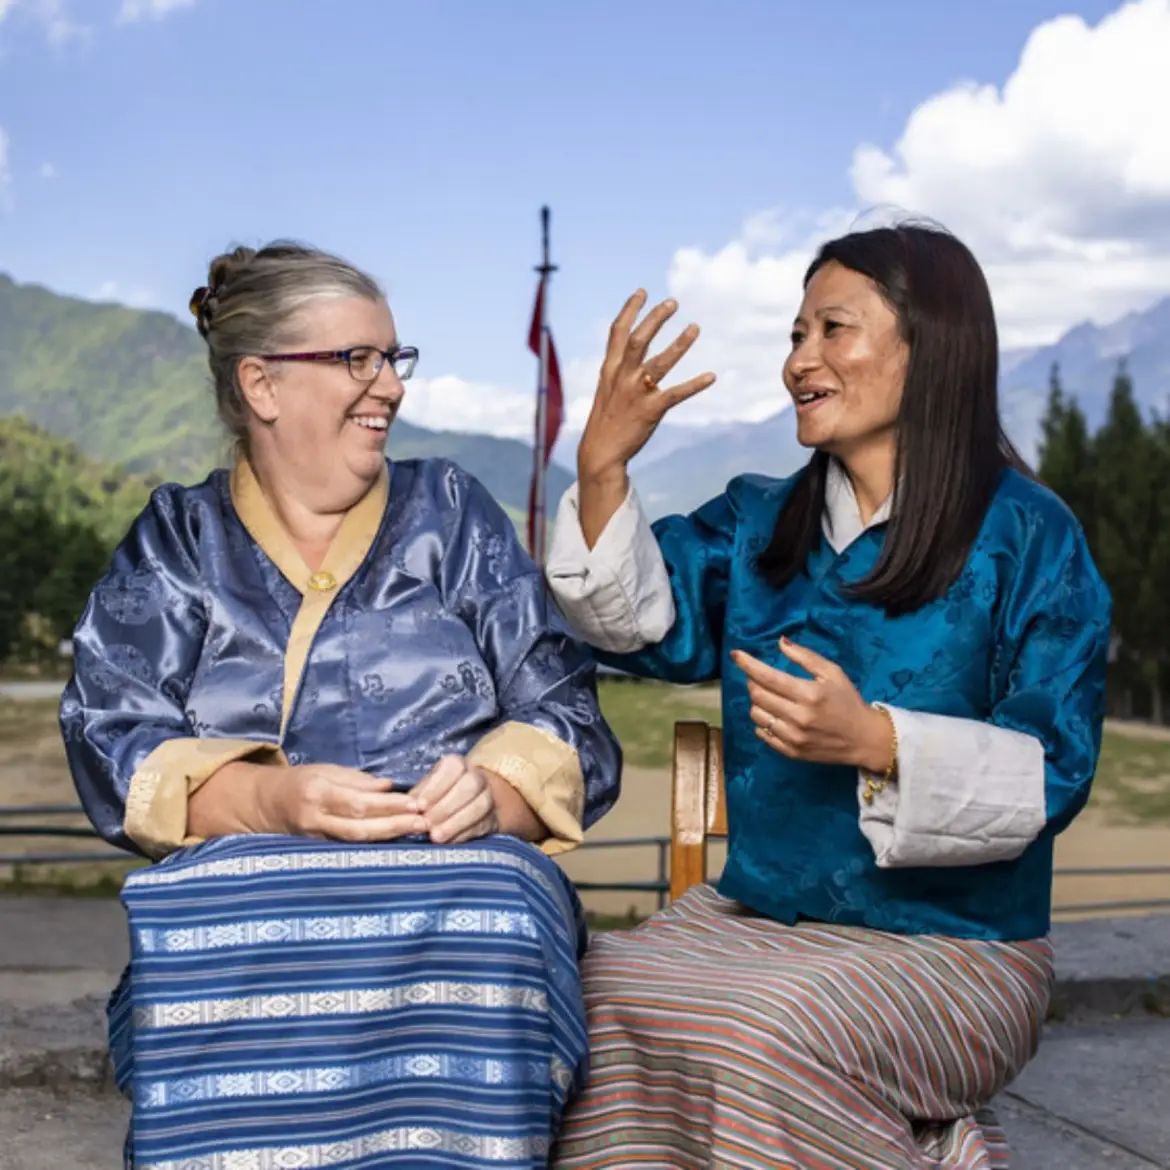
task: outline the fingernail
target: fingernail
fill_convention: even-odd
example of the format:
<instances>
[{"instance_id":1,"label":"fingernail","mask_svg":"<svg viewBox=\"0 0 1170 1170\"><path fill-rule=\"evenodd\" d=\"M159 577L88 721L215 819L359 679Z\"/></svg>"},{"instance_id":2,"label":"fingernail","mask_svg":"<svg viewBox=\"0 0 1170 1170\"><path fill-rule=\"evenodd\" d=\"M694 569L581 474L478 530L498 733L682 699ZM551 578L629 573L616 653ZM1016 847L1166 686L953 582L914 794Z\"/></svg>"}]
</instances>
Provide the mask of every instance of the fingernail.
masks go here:
<instances>
[{"instance_id":1,"label":"fingernail","mask_svg":"<svg viewBox=\"0 0 1170 1170\"><path fill-rule=\"evenodd\" d=\"M666 308L672 310L677 309L678 305L677 301L672 298L668 298L664 303Z\"/></svg>"}]
</instances>

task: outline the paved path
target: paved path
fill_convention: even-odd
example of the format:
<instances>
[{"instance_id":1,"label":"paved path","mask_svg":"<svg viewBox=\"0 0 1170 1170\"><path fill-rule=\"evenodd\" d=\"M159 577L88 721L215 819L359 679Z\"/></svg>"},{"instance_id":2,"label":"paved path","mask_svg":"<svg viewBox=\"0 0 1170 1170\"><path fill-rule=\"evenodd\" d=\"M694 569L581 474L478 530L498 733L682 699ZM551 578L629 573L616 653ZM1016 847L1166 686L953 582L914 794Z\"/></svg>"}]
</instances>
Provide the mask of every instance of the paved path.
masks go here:
<instances>
[{"instance_id":1,"label":"paved path","mask_svg":"<svg viewBox=\"0 0 1170 1170\"><path fill-rule=\"evenodd\" d=\"M124 1137L128 1108L119 1096L78 1093L59 1095L49 1090L5 1088L0 1094L0 1167L4 1170L114 1170L121 1165L121 1145Z\"/></svg>"},{"instance_id":2,"label":"paved path","mask_svg":"<svg viewBox=\"0 0 1170 1170\"><path fill-rule=\"evenodd\" d=\"M995 1105L1013 1144L1015 1170L1170 1170L1170 917L1060 924L1053 933L1058 955L1057 1005L1064 1019L1049 1025L1038 1057ZM103 1004L126 958L126 929L121 907L114 899L0 897L0 1170L111 1170L118 1165L127 1107L111 1089L104 1049Z\"/></svg>"},{"instance_id":3,"label":"paved path","mask_svg":"<svg viewBox=\"0 0 1170 1170\"><path fill-rule=\"evenodd\" d=\"M57 681L0 681L0 698L21 701L27 701L59 698L64 688L64 683Z\"/></svg>"},{"instance_id":4,"label":"paved path","mask_svg":"<svg viewBox=\"0 0 1170 1170\"><path fill-rule=\"evenodd\" d=\"M1133 1170L1170 1167L1170 1018L1137 1016L1082 1024L1058 1024L1049 1026L1037 1057L996 1105L1013 1148L1013 1166L1025 1170Z\"/></svg>"},{"instance_id":5,"label":"paved path","mask_svg":"<svg viewBox=\"0 0 1170 1170\"><path fill-rule=\"evenodd\" d=\"M1037 1059L995 1107L1009 1134L1016 1170L1156 1170L1170 1168L1170 1020L1131 1019L1102 1025L1055 1025L1049 1029ZM0 1165L5 1170L109 1170L117 1166L128 1113L126 1103L111 1091L93 1092L78 1088L67 1094L36 1087L0 1091L0 1134L5 1135Z\"/></svg>"}]
</instances>

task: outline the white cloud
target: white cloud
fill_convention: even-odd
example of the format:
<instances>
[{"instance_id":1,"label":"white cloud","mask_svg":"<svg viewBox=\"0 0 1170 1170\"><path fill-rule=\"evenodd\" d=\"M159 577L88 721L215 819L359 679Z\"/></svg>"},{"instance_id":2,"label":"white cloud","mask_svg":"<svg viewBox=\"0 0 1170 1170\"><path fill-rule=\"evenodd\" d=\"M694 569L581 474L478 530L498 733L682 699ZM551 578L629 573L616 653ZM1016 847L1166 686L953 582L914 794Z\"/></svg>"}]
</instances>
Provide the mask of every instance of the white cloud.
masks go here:
<instances>
[{"instance_id":1,"label":"white cloud","mask_svg":"<svg viewBox=\"0 0 1170 1170\"><path fill-rule=\"evenodd\" d=\"M409 381L402 416L407 422L433 429L473 430L530 441L533 433L535 391L531 388L520 391L482 382L472 382L455 375L443 375L434 378L414 377Z\"/></svg>"},{"instance_id":2,"label":"white cloud","mask_svg":"<svg viewBox=\"0 0 1170 1170\"><path fill-rule=\"evenodd\" d=\"M970 245L988 273L1005 347L1043 344L1085 318L1107 323L1170 292L1170 67L1170 0L1134 0L1090 27L1080 17L1062 16L1036 27L1024 46L1015 70L1002 85L970 82L930 96L912 112L893 146L859 145L849 167L856 205L823 213L767 207L745 221L736 239L712 251L686 247L675 252L667 276L667 291L681 302L678 325L698 320L704 333L677 373L680 380L709 367L720 375L714 387L671 415L671 421L689 423L763 418L787 403L779 377L804 270L819 242L854 227L889 221L890 207L940 222ZM469 428L526 436L531 429L532 391L479 386L457 379L434 379L453 388L455 411L435 410ZM608 321L595 323L593 354L563 360L570 428L582 426L593 393Z\"/></svg>"},{"instance_id":3,"label":"white cloud","mask_svg":"<svg viewBox=\"0 0 1170 1170\"><path fill-rule=\"evenodd\" d=\"M702 333L690 352L662 384L669 386L709 369L719 375L716 384L670 414L671 422L689 424L764 419L788 403L780 378L792 321L798 304L803 273L819 242L848 229L855 215L840 208L817 214L770 209L749 217L737 238L711 254L695 247L676 251L666 278L667 293L679 302L680 310L661 332L650 352L665 347L689 321L699 323ZM573 359L564 364L568 423L575 431L583 428L594 393L608 321L595 324L596 357Z\"/></svg>"},{"instance_id":4,"label":"white cloud","mask_svg":"<svg viewBox=\"0 0 1170 1170\"><path fill-rule=\"evenodd\" d=\"M970 245L987 271L1005 347L1048 343L1081 319L1105 322L1147 305L1170 290L1170 146L1165 123L1170 100L1170 0L1136 0L1089 28L1079 17L1060 17L1034 29L1011 76L1003 86L963 84L928 98L914 110L892 149L861 145L852 159L851 177L859 208L879 208L876 212L835 211L815 219L767 209L746 220L737 239L712 253L690 248L674 253L667 286L683 307L679 320L698 320L705 330L679 376L713 367L720 375L715 387L671 415L675 422L762 418L784 404L779 376L790 322L799 299L801 278L818 242L851 227L891 221L890 207L942 223ZM592 387L579 386L570 418L583 421Z\"/></svg>"},{"instance_id":5,"label":"white cloud","mask_svg":"<svg viewBox=\"0 0 1170 1170\"><path fill-rule=\"evenodd\" d=\"M29 9L43 27L50 44L60 47L74 40L86 38L91 32L90 28L74 20L64 0L26 0Z\"/></svg>"},{"instance_id":6,"label":"white cloud","mask_svg":"<svg viewBox=\"0 0 1170 1170\"><path fill-rule=\"evenodd\" d=\"M847 230L853 216L849 212L835 210L816 217L771 212L748 219L739 238L711 255L693 247L675 252L667 280L668 293L680 303L679 326L693 319L703 328L699 340L668 382L681 381L708 368L719 376L715 385L672 414L672 421L690 423L724 421L730 416L742 420L762 420L788 403L780 376L793 318L798 307L803 274L818 242ZM773 250L762 243L769 237L782 246ZM761 234L761 224L769 224L770 236ZM664 330L664 342L674 335Z\"/></svg>"},{"instance_id":7,"label":"white cloud","mask_svg":"<svg viewBox=\"0 0 1170 1170\"><path fill-rule=\"evenodd\" d=\"M133 22L148 19L160 20L176 10L193 6L195 0L123 0L118 16L120 22Z\"/></svg>"},{"instance_id":8,"label":"white cloud","mask_svg":"<svg viewBox=\"0 0 1170 1170\"><path fill-rule=\"evenodd\" d=\"M0 0L0 23L7 16L18 9L41 25L50 43L57 47L72 40L88 37L93 30L73 18L68 0ZM161 20L176 11L194 6L196 0L122 0L116 19L120 23L130 23L148 20Z\"/></svg>"},{"instance_id":9,"label":"white cloud","mask_svg":"<svg viewBox=\"0 0 1170 1170\"><path fill-rule=\"evenodd\" d=\"M58 48L71 41L87 37L91 30L86 26L74 20L65 0L0 0L0 21L18 9L41 26L50 44Z\"/></svg>"},{"instance_id":10,"label":"white cloud","mask_svg":"<svg viewBox=\"0 0 1170 1170\"><path fill-rule=\"evenodd\" d=\"M69 0L0 0L0 23L8 15L18 9L40 24L51 44L58 47L72 40L86 38L93 32L90 27L74 19L69 4ZM122 0L115 19L120 23L131 23L149 20L161 20L178 10L193 7L197 0Z\"/></svg>"},{"instance_id":11,"label":"white cloud","mask_svg":"<svg viewBox=\"0 0 1170 1170\"><path fill-rule=\"evenodd\" d=\"M38 169L38 176L44 180L53 180L59 177L60 173L56 165L49 161L44 161Z\"/></svg>"},{"instance_id":12,"label":"white cloud","mask_svg":"<svg viewBox=\"0 0 1170 1170\"><path fill-rule=\"evenodd\" d=\"M970 244L988 269L1008 345L1046 342L1080 317L1110 318L1148 302L1170 286L1170 154L1166 126L1170 94L1170 0L1137 0L1118 9L1092 28L1076 16L1061 16L1038 27L1028 39L1015 72L1002 87L970 84L955 87L920 104L891 151L862 145L853 156L852 179L861 203L894 203L942 221Z\"/></svg>"},{"instance_id":13,"label":"white cloud","mask_svg":"<svg viewBox=\"0 0 1170 1170\"><path fill-rule=\"evenodd\" d=\"M89 294L88 299L100 302L115 303L139 309L156 308L160 307L159 299L153 291L142 286L125 287L115 280L108 280L103 282Z\"/></svg>"}]
</instances>

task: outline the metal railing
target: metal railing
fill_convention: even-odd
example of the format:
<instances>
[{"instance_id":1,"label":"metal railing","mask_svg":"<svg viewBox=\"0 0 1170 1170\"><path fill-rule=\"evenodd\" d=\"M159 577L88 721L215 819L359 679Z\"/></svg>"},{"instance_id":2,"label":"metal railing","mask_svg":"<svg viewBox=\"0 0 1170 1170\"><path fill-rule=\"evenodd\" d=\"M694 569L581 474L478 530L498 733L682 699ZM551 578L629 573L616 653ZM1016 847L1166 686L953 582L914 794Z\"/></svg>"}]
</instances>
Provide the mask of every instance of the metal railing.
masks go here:
<instances>
[{"instance_id":1,"label":"metal railing","mask_svg":"<svg viewBox=\"0 0 1170 1170\"><path fill-rule=\"evenodd\" d=\"M0 806L0 837L36 837L85 839L96 841L101 840L90 825L73 826L47 823L27 823L25 818L40 817L84 817L84 810L78 805L57 805ZM110 862L127 860L126 854L107 845L101 852L76 852L0 853L0 865L26 865ZM11 818L13 824L3 823Z\"/></svg>"},{"instance_id":2,"label":"metal railing","mask_svg":"<svg viewBox=\"0 0 1170 1170\"><path fill-rule=\"evenodd\" d=\"M590 850L602 849L651 848L656 850L655 878L648 880L611 881L573 880L578 891L654 893L659 908L666 904L669 891L669 856L670 838L663 836L636 837L587 840L580 848ZM85 814L79 805L32 805L28 806L0 806L0 837L84 839L98 841L97 835L89 825L64 825L37 821L29 822L31 818L80 818ZM83 863L126 862L133 859L121 851L107 846L103 851L67 852L0 853L0 866L49 865ZM1055 877L1084 877L1098 879L1129 877L1170 877L1170 865L1139 865L1133 866L1071 867L1055 869ZM1168 879L1166 898L1056 904L1053 913L1082 913L1170 909L1170 883Z\"/></svg>"}]
</instances>

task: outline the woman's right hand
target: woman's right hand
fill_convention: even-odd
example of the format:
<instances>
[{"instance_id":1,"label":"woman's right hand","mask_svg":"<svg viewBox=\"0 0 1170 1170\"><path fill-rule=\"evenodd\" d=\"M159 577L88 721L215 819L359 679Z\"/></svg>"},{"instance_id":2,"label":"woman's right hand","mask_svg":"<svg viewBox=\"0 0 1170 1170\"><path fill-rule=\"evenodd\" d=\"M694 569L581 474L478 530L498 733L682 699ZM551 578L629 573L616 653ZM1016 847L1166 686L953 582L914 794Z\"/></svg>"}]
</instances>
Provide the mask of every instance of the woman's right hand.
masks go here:
<instances>
[{"instance_id":1,"label":"woman's right hand","mask_svg":"<svg viewBox=\"0 0 1170 1170\"><path fill-rule=\"evenodd\" d=\"M626 464L641 450L669 410L713 384L717 377L709 371L666 389L658 385L693 345L699 334L698 325L689 324L673 342L658 354L647 357L648 348L665 322L677 311L678 304L670 298L655 306L635 329L635 323L648 298L642 289L632 294L612 324L592 409L578 449L578 475L583 484L617 478L624 482Z\"/></svg>"},{"instance_id":2,"label":"woman's right hand","mask_svg":"<svg viewBox=\"0 0 1170 1170\"><path fill-rule=\"evenodd\" d=\"M190 832L199 837L223 836L231 833L268 832L358 842L388 841L429 830L412 794L392 791L392 781L346 767L326 764L308 764L288 767L239 762L225 765L188 799L188 823Z\"/></svg>"},{"instance_id":3,"label":"woman's right hand","mask_svg":"<svg viewBox=\"0 0 1170 1170\"><path fill-rule=\"evenodd\" d=\"M288 833L348 841L363 842L389 841L407 835L428 832L428 825L411 793L391 791L393 781L372 776L355 769L333 765L311 764L288 767L284 777L271 785L271 797Z\"/></svg>"}]
</instances>

